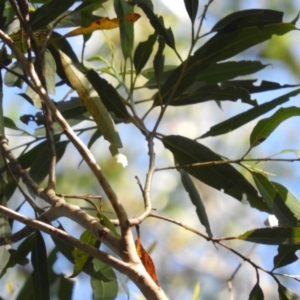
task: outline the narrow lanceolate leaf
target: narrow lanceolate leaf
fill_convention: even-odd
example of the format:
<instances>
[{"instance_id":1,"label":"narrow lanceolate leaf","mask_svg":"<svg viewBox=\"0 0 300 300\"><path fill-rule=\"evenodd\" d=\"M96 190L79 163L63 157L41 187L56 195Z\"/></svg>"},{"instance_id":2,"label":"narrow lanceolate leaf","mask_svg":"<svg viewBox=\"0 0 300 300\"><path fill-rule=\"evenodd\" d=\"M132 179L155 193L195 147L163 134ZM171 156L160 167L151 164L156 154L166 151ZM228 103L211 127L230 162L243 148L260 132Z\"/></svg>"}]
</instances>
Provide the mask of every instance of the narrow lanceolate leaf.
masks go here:
<instances>
[{"instance_id":1,"label":"narrow lanceolate leaf","mask_svg":"<svg viewBox=\"0 0 300 300\"><path fill-rule=\"evenodd\" d=\"M274 114L270 117L259 121L254 128L250 136L250 143L251 147L254 147L258 145L267 139L267 138L280 124L291 117L300 116L300 108L296 107L290 107L286 108L281 108Z\"/></svg>"},{"instance_id":2,"label":"narrow lanceolate leaf","mask_svg":"<svg viewBox=\"0 0 300 300\"><path fill-rule=\"evenodd\" d=\"M251 291L249 295L249 300L264 300L264 295L262 290L259 284L259 282L257 282Z\"/></svg>"},{"instance_id":3,"label":"narrow lanceolate leaf","mask_svg":"<svg viewBox=\"0 0 300 300\"><path fill-rule=\"evenodd\" d=\"M91 69L87 72L86 76L98 94L103 103L109 112L113 114L117 118L123 120L130 120L130 116L120 96L113 86L104 79L100 77L98 73L95 70Z\"/></svg>"},{"instance_id":4,"label":"narrow lanceolate leaf","mask_svg":"<svg viewBox=\"0 0 300 300\"><path fill-rule=\"evenodd\" d=\"M196 212L200 222L206 229L206 231L211 238L212 234L208 218L205 207L198 191L189 175L183 170L182 169L178 169L178 170L180 174L182 183L190 198L193 204L196 208Z\"/></svg>"},{"instance_id":5,"label":"narrow lanceolate leaf","mask_svg":"<svg viewBox=\"0 0 300 300\"><path fill-rule=\"evenodd\" d=\"M96 123L99 129L102 133L105 139L109 141L110 145L110 150L113 156L118 154L118 149L122 147L122 143L119 136L112 118L105 106L102 102L100 98L88 80L85 76L72 62L69 57L60 51L61 61L68 79L78 94L84 104Z\"/></svg>"},{"instance_id":6,"label":"narrow lanceolate leaf","mask_svg":"<svg viewBox=\"0 0 300 300\"><path fill-rule=\"evenodd\" d=\"M117 17L121 19L119 27L120 27L120 31L121 45L123 56L125 60L132 57L133 44L134 40L134 33L133 22L129 22L124 17L130 14L134 14L133 12L134 8L125 2L125 0L114 0L114 6Z\"/></svg>"},{"instance_id":7,"label":"narrow lanceolate leaf","mask_svg":"<svg viewBox=\"0 0 300 300\"><path fill-rule=\"evenodd\" d=\"M74 267L73 274L68 278L73 278L80 274L84 269L93 259L93 258L82 250L77 248L76 248L72 251L72 255L74 258ZM100 244L100 241L93 235L89 231L85 230L82 234L79 240L89 245L94 247L99 248Z\"/></svg>"},{"instance_id":8,"label":"narrow lanceolate leaf","mask_svg":"<svg viewBox=\"0 0 300 300\"><path fill-rule=\"evenodd\" d=\"M278 289L279 299L282 300L300 300L300 299L299 295L298 295L281 284L278 284Z\"/></svg>"},{"instance_id":9,"label":"narrow lanceolate leaf","mask_svg":"<svg viewBox=\"0 0 300 300\"><path fill-rule=\"evenodd\" d=\"M47 264L47 253L44 240L40 232L38 230L35 234L35 238L32 249L31 261L33 266L32 278L34 291L35 299L46 299L44 300L50 299L50 293L49 278Z\"/></svg>"},{"instance_id":10,"label":"narrow lanceolate leaf","mask_svg":"<svg viewBox=\"0 0 300 300\"><path fill-rule=\"evenodd\" d=\"M281 225L284 225L292 227L297 225L297 220L293 213L290 209L286 204L286 195L280 194L277 190L275 186L268 180L268 178L260 173L252 172L252 175L256 185L265 202L266 202L269 208L279 221Z\"/></svg>"},{"instance_id":11,"label":"narrow lanceolate leaf","mask_svg":"<svg viewBox=\"0 0 300 300\"><path fill-rule=\"evenodd\" d=\"M295 228L281 227L273 227L271 228L262 228L250 230L239 236L236 238L238 239L260 244L273 245L300 245L300 228L296 227Z\"/></svg>"},{"instance_id":12,"label":"narrow lanceolate leaf","mask_svg":"<svg viewBox=\"0 0 300 300\"><path fill-rule=\"evenodd\" d=\"M120 21L125 20L131 23L133 23L137 21L140 17L140 15L135 13L131 13L121 18L115 18L111 19L107 18L101 18L95 21L94 21L87 26L83 26L73 30L63 36L66 38L67 37L71 37L84 34L83 35L92 33L97 30L107 30L117 28L120 26Z\"/></svg>"},{"instance_id":13,"label":"narrow lanceolate leaf","mask_svg":"<svg viewBox=\"0 0 300 300\"><path fill-rule=\"evenodd\" d=\"M146 64L152 52L154 44L155 44L157 38L157 34L155 33L151 35L150 34L146 41L142 42L139 43L135 51L133 60L135 69L137 74L139 74Z\"/></svg>"},{"instance_id":14,"label":"narrow lanceolate leaf","mask_svg":"<svg viewBox=\"0 0 300 300\"><path fill-rule=\"evenodd\" d=\"M300 250L300 245L279 245L277 250L278 252L276 256L274 257L273 262L274 265L273 270L290 264L298 260L298 258L296 254L297 251Z\"/></svg>"},{"instance_id":15,"label":"narrow lanceolate leaf","mask_svg":"<svg viewBox=\"0 0 300 300\"><path fill-rule=\"evenodd\" d=\"M192 24L194 24L197 15L199 0L184 0L185 7L188 14L191 20Z\"/></svg>"},{"instance_id":16,"label":"narrow lanceolate leaf","mask_svg":"<svg viewBox=\"0 0 300 300\"><path fill-rule=\"evenodd\" d=\"M224 161L219 154L217 154L205 146L195 141L182 136L170 135L172 136L167 136L162 139L164 146L172 152L176 161L180 167L182 165L184 170L199 180L210 186L231 196L240 201L246 197L250 204L257 209L265 211L269 211L269 209L259 196L256 190L245 178L242 174L229 164L217 164ZM200 163L206 163L209 162L213 162L211 164L203 166L193 166L185 167L183 166Z\"/></svg>"},{"instance_id":17,"label":"narrow lanceolate leaf","mask_svg":"<svg viewBox=\"0 0 300 300\"><path fill-rule=\"evenodd\" d=\"M158 86L159 88L163 81L163 75L165 58L164 54L165 42L163 38L159 36L158 39L158 49L155 55L153 63L154 71L154 75L156 82L157 88Z\"/></svg>"},{"instance_id":18,"label":"narrow lanceolate leaf","mask_svg":"<svg viewBox=\"0 0 300 300\"><path fill-rule=\"evenodd\" d=\"M204 138L210 136L215 136L227 133L236 129L248 123L258 117L264 114L273 109L277 106L289 101L290 97L296 96L300 93L300 89L290 92L271 101L262 104L256 107L252 108L247 111L233 117L210 128L211 129L199 138Z\"/></svg>"}]
</instances>

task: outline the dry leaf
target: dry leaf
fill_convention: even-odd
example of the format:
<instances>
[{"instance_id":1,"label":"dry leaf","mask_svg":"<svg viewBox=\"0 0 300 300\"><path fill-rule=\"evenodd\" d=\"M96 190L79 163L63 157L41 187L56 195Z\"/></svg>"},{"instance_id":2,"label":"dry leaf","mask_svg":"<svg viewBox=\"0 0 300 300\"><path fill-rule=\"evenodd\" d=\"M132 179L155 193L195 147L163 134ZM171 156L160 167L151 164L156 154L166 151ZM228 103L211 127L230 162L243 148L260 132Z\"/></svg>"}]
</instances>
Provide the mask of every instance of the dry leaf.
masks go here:
<instances>
[{"instance_id":1,"label":"dry leaf","mask_svg":"<svg viewBox=\"0 0 300 300\"><path fill-rule=\"evenodd\" d=\"M161 285L159 285L156 273L154 264L150 256L146 250L145 250L141 244L139 237L137 240L136 238L135 244L137 253L143 264L145 268L155 283L159 286Z\"/></svg>"},{"instance_id":2,"label":"dry leaf","mask_svg":"<svg viewBox=\"0 0 300 300\"><path fill-rule=\"evenodd\" d=\"M93 22L88 26L84 27L80 27L64 35L64 37L70 37L79 35L84 34L88 34L93 32L96 30L104 30L113 29L119 27L120 21L124 20L128 21L132 23L136 22L140 17L140 15L135 13L132 13L127 15L122 18L116 18L112 19L106 18L102 18L98 20Z\"/></svg>"}]
</instances>

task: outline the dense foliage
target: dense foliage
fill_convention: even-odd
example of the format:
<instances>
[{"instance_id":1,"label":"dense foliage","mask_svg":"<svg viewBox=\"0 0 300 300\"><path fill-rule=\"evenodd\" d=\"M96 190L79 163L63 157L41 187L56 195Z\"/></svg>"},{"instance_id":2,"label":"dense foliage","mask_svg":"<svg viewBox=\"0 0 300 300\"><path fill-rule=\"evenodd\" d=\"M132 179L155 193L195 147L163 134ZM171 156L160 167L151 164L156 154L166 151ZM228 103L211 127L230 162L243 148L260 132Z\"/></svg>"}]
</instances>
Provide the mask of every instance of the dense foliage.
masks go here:
<instances>
[{"instance_id":1,"label":"dense foliage","mask_svg":"<svg viewBox=\"0 0 300 300\"><path fill-rule=\"evenodd\" d=\"M283 22L283 12L269 9L252 9L238 11L224 17L215 24L210 31L203 34L203 22L213 0L209 0L200 12L198 0L183 0L190 23L190 44L185 46L187 55L183 56L177 48L176 32L164 25L166 17L158 16L151 0L126 0L46 1L7 0L0 2L0 50L1 84L0 137L1 143L0 268L2 281L11 269L30 268L23 286L13 287L17 299L73 299L74 283L71 279L85 272L89 277L94 299L117 299L121 285L129 297L125 279L118 274L126 275L147 299L166 299L164 281L160 281L160 272L163 268L150 258L151 249L143 249L139 227L151 217L164 220L170 227L178 225L195 234L199 240L206 240L218 248L224 248L250 265L256 273L252 274L255 282L248 299L264 299L264 292L261 286L260 275L267 274L273 279L279 299L300 299L295 293L286 288L282 279L297 282L299 277L281 273L276 270L296 262L300 241L300 203L283 184L272 180L268 171L256 165L259 161L299 162L297 150L284 150L297 157L252 157L253 149L266 142L283 122L300 114L299 106L288 106L290 99L300 94L299 85L283 84L266 79L257 84L253 75L268 66L258 60L237 60L237 55L253 46L296 30L297 16L289 22ZM205 203L199 192L198 181L242 203L248 203L253 210L274 216L279 223L256 227L234 236L215 237ZM210 101L222 110L225 102L230 101L235 105L249 108L214 125L208 131L192 137L160 131L161 122L173 122L166 113L172 108L182 109L190 105L200 112L202 105ZM141 167L146 170L143 183L139 177L126 188L129 192L138 185L144 208L139 201L139 214L132 217L129 213L125 195L111 185L113 175L99 168L107 162L115 169L116 162L105 156L98 158L94 145L101 145L101 152L108 148L112 158L126 166L124 151L135 153L137 132L146 141L144 149L148 162ZM206 233L188 225L189 213L181 222L153 209L153 187L158 185L153 174L164 171L179 174L182 188L187 194ZM238 159L228 159L220 146L216 152L205 140L227 134L253 121L254 125L249 136L249 147ZM100 196L93 188L87 195L73 194L72 175L67 170L67 166L76 164L70 157L70 144L78 152L90 175L103 192ZM224 241L230 240L277 246L272 269L268 270ZM106 51L99 51L87 60L85 54L96 30L119 29L118 42L109 41ZM9 107L6 102L11 89L20 95L19 102L26 102L28 109L24 114L15 107L15 118L8 116ZM261 104L251 98L254 94L285 89L289 91ZM67 270L54 268L59 253L72 263L73 273L69 278L64 276ZM142 20L150 24L151 30L147 37L135 34ZM119 128L131 128L130 145L123 148L123 137ZM75 222L82 232L80 238L69 229L69 220ZM81 37L84 42L79 52L74 45L74 37ZM165 53L172 53L178 64L169 64ZM200 293L197 284L192 299L198 299ZM74 205L71 199L84 200L84 205ZM125 168L113 177L128 176ZM171 153L174 159L174 166L166 157ZM163 155L157 156L160 146L164 147ZM28 124L35 127L32 134L27 128ZM18 117L24 126L17 125ZM60 161L62 168L55 168ZM79 166L78 172L86 172ZM165 243L157 238L157 244ZM64 186L59 181L68 181ZM108 39L111 31L106 31Z\"/></svg>"}]
</instances>

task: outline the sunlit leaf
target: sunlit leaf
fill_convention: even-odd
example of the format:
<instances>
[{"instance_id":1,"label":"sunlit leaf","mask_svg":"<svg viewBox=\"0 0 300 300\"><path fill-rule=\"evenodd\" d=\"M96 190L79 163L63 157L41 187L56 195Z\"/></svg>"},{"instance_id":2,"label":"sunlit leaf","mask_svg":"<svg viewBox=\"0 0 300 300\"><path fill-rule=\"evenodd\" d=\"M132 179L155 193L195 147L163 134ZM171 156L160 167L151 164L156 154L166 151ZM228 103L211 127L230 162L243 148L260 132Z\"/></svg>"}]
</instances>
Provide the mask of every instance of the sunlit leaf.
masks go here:
<instances>
[{"instance_id":1,"label":"sunlit leaf","mask_svg":"<svg viewBox=\"0 0 300 300\"><path fill-rule=\"evenodd\" d=\"M45 243L41 234L38 230L35 234L35 238L32 247L32 251L31 260L33 268L32 277L35 299L46 299L44 300L50 299L50 291L49 278L47 266L47 253Z\"/></svg>"},{"instance_id":2,"label":"sunlit leaf","mask_svg":"<svg viewBox=\"0 0 300 300\"><path fill-rule=\"evenodd\" d=\"M88 80L84 75L73 63L68 56L61 52L60 53L63 67L67 76L73 87L77 92L83 103L93 118L102 134L103 134L104 138L110 142L110 150L113 156L118 153L118 148L122 148L122 143L119 136L112 118L96 92Z\"/></svg>"},{"instance_id":3,"label":"sunlit leaf","mask_svg":"<svg viewBox=\"0 0 300 300\"><path fill-rule=\"evenodd\" d=\"M249 300L264 300L264 295L262 290L258 282L257 282L251 291L249 295Z\"/></svg>"},{"instance_id":4,"label":"sunlit leaf","mask_svg":"<svg viewBox=\"0 0 300 300\"><path fill-rule=\"evenodd\" d=\"M295 253L296 253L296 251L300 250L300 246L298 245L279 245L277 250L278 252L276 256L274 257L273 262L274 265L273 270L291 264L296 261L298 260L298 258Z\"/></svg>"},{"instance_id":5,"label":"sunlit leaf","mask_svg":"<svg viewBox=\"0 0 300 300\"><path fill-rule=\"evenodd\" d=\"M248 123L258 117L264 114L273 109L277 106L289 101L290 97L296 96L300 93L300 89L290 92L271 101L262 104L256 107L252 108L247 111L237 115L211 127L210 130L199 138L204 138L210 136L215 136L230 132Z\"/></svg>"},{"instance_id":6,"label":"sunlit leaf","mask_svg":"<svg viewBox=\"0 0 300 300\"><path fill-rule=\"evenodd\" d=\"M254 147L260 144L267 139L268 136L283 122L291 117L300 116L300 108L296 107L290 107L286 108L281 108L274 113L271 117L264 119L260 120L256 125L252 131L250 137L250 143L251 147Z\"/></svg>"},{"instance_id":7,"label":"sunlit leaf","mask_svg":"<svg viewBox=\"0 0 300 300\"><path fill-rule=\"evenodd\" d=\"M269 211L269 209L258 194L255 188L247 181L245 177L232 166L229 164L217 164L217 162L222 162L223 158L205 146L195 141L182 136L170 135L172 136L167 136L162 139L164 146L172 152L176 162L180 166L190 165L192 164L210 162L216 162L209 165L201 166L197 166L183 167L184 170L199 180L208 185L233 197L239 201L246 197L250 204L257 209L265 211Z\"/></svg>"},{"instance_id":8,"label":"sunlit leaf","mask_svg":"<svg viewBox=\"0 0 300 300\"><path fill-rule=\"evenodd\" d=\"M281 224L293 227L297 225L297 220L293 213L285 203L286 199L281 196L287 196L279 193L274 185L269 181L267 177L260 173L256 172L251 172L256 185L265 202L266 202L270 209L273 214L274 214Z\"/></svg>"},{"instance_id":9,"label":"sunlit leaf","mask_svg":"<svg viewBox=\"0 0 300 300\"><path fill-rule=\"evenodd\" d=\"M271 228L262 228L250 230L239 236L236 238L238 239L247 241L260 244L273 245L296 245L300 244L300 228L296 227L295 228L281 227L273 227Z\"/></svg>"}]
</instances>

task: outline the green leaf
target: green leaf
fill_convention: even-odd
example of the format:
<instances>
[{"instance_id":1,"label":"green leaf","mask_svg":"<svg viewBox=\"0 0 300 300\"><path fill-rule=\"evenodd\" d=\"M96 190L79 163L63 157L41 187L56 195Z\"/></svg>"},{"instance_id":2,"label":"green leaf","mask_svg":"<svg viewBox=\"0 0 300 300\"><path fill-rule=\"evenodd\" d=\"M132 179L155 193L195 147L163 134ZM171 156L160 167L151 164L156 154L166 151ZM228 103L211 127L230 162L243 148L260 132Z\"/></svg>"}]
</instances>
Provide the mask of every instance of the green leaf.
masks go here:
<instances>
[{"instance_id":1,"label":"green leaf","mask_svg":"<svg viewBox=\"0 0 300 300\"><path fill-rule=\"evenodd\" d=\"M166 29L164 25L163 17L159 17L155 15L153 11L147 4L142 2L138 2L137 4L144 12L148 18L157 35L162 37L167 45L174 50L176 49L175 46L175 42L173 34L171 28Z\"/></svg>"},{"instance_id":2,"label":"green leaf","mask_svg":"<svg viewBox=\"0 0 300 300\"><path fill-rule=\"evenodd\" d=\"M274 265L273 270L291 264L296 261L298 260L298 258L295 253L296 253L296 251L300 250L300 246L298 245L279 245L277 250L278 252L276 256L274 257L273 261Z\"/></svg>"},{"instance_id":3,"label":"green leaf","mask_svg":"<svg viewBox=\"0 0 300 300\"><path fill-rule=\"evenodd\" d=\"M155 33L151 35L150 34L146 41L142 42L139 43L135 51L133 60L135 69L137 74L139 74L146 64L152 52L154 44L155 44L157 38L157 34Z\"/></svg>"},{"instance_id":4,"label":"green leaf","mask_svg":"<svg viewBox=\"0 0 300 300\"><path fill-rule=\"evenodd\" d=\"M35 238L32 244L32 251L31 260L33 268L32 277L34 294L36 299L41 299L45 300L50 299L50 294L49 277L47 267L47 253L46 248L43 237L38 230L35 234Z\"/></svg>"},{"instance_id":5,"label":"green leaf","mask_svg":"<svg viewBox=\"0 0 300 300\"><path fill-rule=\"evenodd\" d=\"M206 231L211 238L213 236L211 230L208 217L206 213L206 210L202 200L198 191L189 175L183 170L182 169L178 169L178 170L180 174L182 183L190 198L193 204L196 208L196 212L200 222L206 229Z\"/></svg>"},{"instance_id":6,"label":"green leaf","mask_svg":"<svg viewBox=\"0 0 300 300\"><path fill-rule=\"evenodd\" d=\"M185 93L176 98L172 99L172 101L168 105L175 106L190 105L204 102L212 100L219 101L236 101L240 99L244 103L252 105L257 105L256 101L251 100L251 98L247 90L241 88L229 87L223 88L216 84L205 85L205 83L202 83L203 86L199 88L194 92L189 93ZM196 82L191 88L195 85L196 87Z\"/></svg>"},{"instance_id":7,"label":"green leaf","mask_svg":"<svg viewBox=\"0 0 300 300\"><path fill-rule=\"evenodd\" d=\"M281 284L278 284L278 288L279 300L300 300L300 299L299 295L296 294Z\"/></svg>"},{"instance_id":8,"label":"green leaf","mask_svg":"<svg viewBox=\"0 0 300 300\"><path fill-rule=\"evenodd\" d=\"M239 236L236 238L238 239L260 244L273 245L300 245L300 228L296 227L295 228L281 227L273 227L271 228L262 228L250 230Z\"/></svg>"},{"instance_id":9,"label":"green leaf","mask_svg":"<svg viewBox=\"0 0 300 300\"><path fill-rule=\"evenodd\" d=\"M74 263L74 259L72 255L73 247L70 245L59 239L52 236L51 237L59 252L65 257L73 264ZM83 271L90 276L101 281L110 281L111 277L105 275L107 274L102 273L101 270L95 270L93 264L93 262L91 262L84 266ZM60 225L59 225L58 229L64 230L64 228Z\"/></svg>"},{"instance_id":10,"label":"green leaf","mask_svg":"<svg viewBox=\"0 0 300 300\"><path fill-rule=\"evenodd\" d=\"M118 149L122 147L122 143L112 118L105 106L88 80L80 70L73 63L70 58L60 51L61 58L63 67L66 74L73 87L77 92L83 103L93 118L104 137L110 144L110 151L113 156L118 154Z\"/></svg>"},{"instance_id":11,"label":"green leaf","mask_svg":"<svg viewBox=\"0 0 300 300\"><path fill-rule=\"evenodd\" d=\"M74 119L85 120L89 118L83 114L87 114L87 110L86 108L79 97L71 97L70 100L66 101L60 101L56 103L56 108L60 111L64 118L69 119Z\"/></svg>"},{"instance_id":12,"label":"green leaf","mask_svg":"<svg viewBox=\"0 0 300 300\"><path fill-rule=\"evenodd\" d=\"M242 174L229 164L221 164L213 163L209 165L193 167L183 167L184 170L199 180L210 186L229 195L240 201L246 197L250 204L257 209L265 211L270 211L266 205L258 195L257 191L255 189L245 178ZM177 163L181 166L199 163L212 162L220 162L224 161L221 156L217 154L205 146L195 141L182 136L170 135L172 136L167 136L162 139L164 146L172 152Z\"/></svg>"},{"instance_id":13,"label":"green leaf","mask_svg":"<svg viewBox=\"0 0 300 300\"><path fill-rule=\"evenodd\" d=\"M117 230L116 229L115 225L113 224L112 223L109 218L105 215L101 213L99 216L99 212L97 215L100 220L100 223L104 226L108 228L117 238L121 238L121 237Z\"/></svg>"},{"instance_id":14,"label":"green leaf","mask_svg":"<svg viewBox=\"0 0 300 300\"><path fill-rule=\"evenodd\" d=\"M76 248L72 251L72 255L74 258L74 267L73 274L68 278L73 278L80 274L83 270L93 259L90 255L86 253L83 250ZM100 247L100 241L93 235L89 231L85 230L81 235L79 240L91 246L98 248Z\"/></svg>"},{"instance_id":15,"label":"green leaf","mask_svg":"<svg viewBox=\"0 0 300 300\"><path fill-rule=\"evenodd\" d=\"M198 9L199 0L184 0L185 7L188 14L191 20L192 24L194 24L195 20L197 15Z\"/></svg>"},{"instance_id":16,"label":"green leaf","mask_svg":"<svg viewBox=\"0 0 300 300\"><path fill-rule=\"evenodd\" d=\"M98 139L99 138L103 135L102 134L97 128L96 130L93 134L90 139L87 147L90 149L92 146Z\"/></svg>"},{"instance_id":17,"label":"green leaf","mask_svg":"<svg viewBox=\"0 0 300 300\"><path fill-rule=\"evenodd\" d=\"M264 300L264 295L262 290L259 284L259 282L257 282L251 291L249 296L249 300Z\"/></svg>"},{"instance_id":18,"label":"green leaf","mask_svg":"<svg viewBox=\"0 0 300 300\"><path fill-rule=\"evenodd\" d=\"M32 248L32 244L34 243L35 237L34 235L31 235L25 239L19 246L17 250L12 252L11 253L9 260L5 267L2 271L0 275L0 278L5 274L8 268L12 268L13 267L20 262L24 261L24 260L30 252Z\"/></svg>"},{"instance_id":19,"label":"green leaf","mask_svg":"<svg viewBox=\"0 0 300 300\"><path fill-rule=\"evenodd\" d=\"M14 75L16 74L20 74L20 76L24 76L23 68L21 64L17 61L10 66L9 67L14 73L14 74L7 71L6 72L4 76L4 84L9 87L17 87L22 88L23 80L19 78L21 77Z\"/></svg>"},{"instance_id":20,"label":"green leaf","mask_svg":"<svg viewBox=\"0 0 300 300\"><path fill-rule=\"evenodd\" d=\"M211 127L210 130L199 138L204 138L210 136L215 136L230 132L248 123L258 117L264 114L273 109L277 106L289 101L290 97L296 96L300 93L300 89L290 92L271 101L262 104L256 107L252 108L247 111L237 115Z\"/></svg>"},{"instance_id":21,"label":"green leaf","mask_svg":"<svg viewBox=\"0 0 300 300\"><path fill-rule=\"evenodd\" d=\"M43 58L44 62L44 71L47 89L47 92L53 95L55 95L55 86L56 68L56 64L54 59L51 53L47 48L44 54Z\"/></svg>"},{"instance_id":22,"label":"green leaf","mask_svg":"<svg viewBox=\"0 0 300 300\"><path fill-rule=\"evenodd\" d=\"M273 10L265 9L250 9L248 10L239 11L231 14L222 19L212 28L211 32L227 33L231 33L240 29L243 28L255 26L259 29L261 29L266 25L281 23L283 16L283 12Z\"/></svg>"},{"instance_id":23,"label":"green leaf","mask_svg":"<svg viewBox=\"0 0 300 300\"><path fill-rule=\"evenodd\" d=\"M30 18L30 24L33 30L37 30L45 28L48 25L58 17L65 12L75 3L75 0L66 0L62 1L58 0L52 0L37 8L33 13Z\"/></svg>"},{"instance_id":24,"label":"green leaf","mask_svg":"<svg viewBox=\"0 0 300 300\"><path fill-rule=\"evenodd\" d=\"M300 85L298 84L294 85L286 84L282 85L276 82L268 81L264 80L263 79L259 85L253 83L257 83L257 82L256 78L255 80L236 80L226 81L221 83L221 87L228 87L230 86L242 88L248 90L250 94L255 93L257 93L275 90L286 88L290 88L297 87Z\"/></svg>"},{"instance_id":25,"label":"green leaf","mask_svg":"<svg viewBox=\"0 0 300 300\"><path fill-rule=\"evenodd\" d=\"M98 94L103 103L108 111L112 113L116 117L123 120L129 120L130 116L121 97L114 87L104 79L100 77L96 71L91 69L87 72L86 76L89 81Z\"/></svg>"},{"instance_id":26,"label":"green leaf","mask_svg":"<svg viewBox=\"0 0 300 300\"><path fill-rule=\"evenodd\" d=\"M276 217L279 220L280 224L288 226L293 227L297 225L297 220L293 213L290 209L286 204L286 195L280 194L277 190L275 186L268 180L268 178L260 173L255 172L251 172L256 185L265 202L266 202L269 207L271 211Z\"/></svg>"},{"instance_id":27,"label":"green leaf","mask_svg":"<svg viewBox=\"0 0 300 300\"><path fill-rule=\"evenodd\" d=\"M154 72L156 84L159 88L163 81L163 75L164 67L165 57L163 54L165 46L165 42L163 38L160 35L158 38L158 49L155 55L153 62Z\"/></svg>"},{"instance_id":28,"label":"green leaf","mask_svg":"<svg viewBox=\"0 0 300 300\"><path fill-rule=\"evenodd\" d=\"M256 125L252 131L250 137L250 143L251 147L254 147L260 144L267 139L268 136L284 121L292 117L299 116L300 116L300 108L293 106L295 107L281 108L274 113L271 117L264 119L260 120Z\"/></svg>"},{"instance_id":29,"label":"green leaf","mask_svg":"<svg viewBox=\"0 0 300 300\"><path fill-rule=\"evenodd\" d=\"M119 28L120 29L121 45L123 56L125 60L132 57L132 53L134 38L134 24L130 22L123 20L121 20ZM118 18L122 18L127 15L133 12L134 8L123 0L114 0L114 8Z\"/></svg>"},{"instance_id":30,"label":"green leaf","mask_svg":"<svg viewBox=\"0 0 300 300\"><path fill-rule=\"evenodd\" d=\"M104 264L100 261L95 259L94 262L94 267L96 271L101 272L111 280L106 282L97 280L98 279L91 278L91 284L93 291L94 295L93 299L98 300L106 299L107 300L115 300L118 294L118 284L115 273L114 273L113 269L108 266Z\"/></svg>"}]
</instances>

